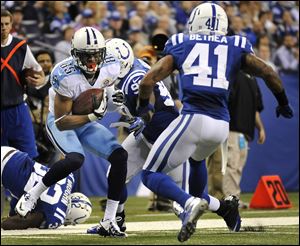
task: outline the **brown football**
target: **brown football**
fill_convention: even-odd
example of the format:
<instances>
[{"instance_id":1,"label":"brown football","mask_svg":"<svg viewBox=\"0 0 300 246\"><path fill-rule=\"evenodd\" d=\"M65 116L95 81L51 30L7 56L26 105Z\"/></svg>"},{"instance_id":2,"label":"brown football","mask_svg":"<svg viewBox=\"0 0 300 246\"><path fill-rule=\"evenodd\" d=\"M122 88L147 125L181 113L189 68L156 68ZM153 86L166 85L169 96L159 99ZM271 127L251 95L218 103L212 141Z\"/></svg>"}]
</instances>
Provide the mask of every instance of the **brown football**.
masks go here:
<instances>
[{"instance_id":1,"label":"brown football","mask_svg":"<svg viewBox=\"0 0 300 246\"><path fill-rule=\"evenodd\" d=\"M103 92L104 90L99 88L95 89L90 89L83 92L73 101L72 110L72 114L77 115L86 115L92 113L94 109L97 109L100 105L103 98Z\"/></svg>"}]
</instances>

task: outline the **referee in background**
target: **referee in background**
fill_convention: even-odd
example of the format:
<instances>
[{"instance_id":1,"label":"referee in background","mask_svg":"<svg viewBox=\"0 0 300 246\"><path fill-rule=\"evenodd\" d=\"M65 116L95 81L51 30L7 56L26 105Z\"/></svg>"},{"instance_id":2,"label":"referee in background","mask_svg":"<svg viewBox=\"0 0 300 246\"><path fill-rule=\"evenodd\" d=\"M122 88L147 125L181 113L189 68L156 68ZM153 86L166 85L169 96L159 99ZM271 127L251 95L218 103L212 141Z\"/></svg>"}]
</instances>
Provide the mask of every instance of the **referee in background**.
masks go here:
<instances>
[{"instance_id":1,"label":"referee in background","mask_svg":"<svg viewBox=\"0 0 300 246\"><path fill-rule=\"evenodd\" d=\"M1 146L11 146L24 152L28 153L31 158L36 158L38 155L34 133L33 126L28 107L24 101L24 93L27 86L39 88L41 86L45 83L45 76L42 68L35 59L29 47L26 43L26 40L22 40L12 36L10 32L12 28L12 16L10 12L6 10L1 10ZM31 74L24 76L24 69L32 69Z\"/></svg>"}]
</instances>

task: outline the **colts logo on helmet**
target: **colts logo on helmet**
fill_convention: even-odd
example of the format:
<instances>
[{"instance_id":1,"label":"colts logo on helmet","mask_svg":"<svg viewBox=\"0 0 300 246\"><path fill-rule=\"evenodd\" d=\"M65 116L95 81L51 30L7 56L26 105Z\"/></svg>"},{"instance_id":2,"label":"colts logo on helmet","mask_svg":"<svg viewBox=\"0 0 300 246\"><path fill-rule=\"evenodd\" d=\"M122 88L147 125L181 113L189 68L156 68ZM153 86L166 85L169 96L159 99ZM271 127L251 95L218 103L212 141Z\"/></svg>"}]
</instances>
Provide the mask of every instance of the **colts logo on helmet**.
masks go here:
<instances>
[{"instance_id":1,"label":"colts logo on helmet","mask_svg":"<svg viewBox=\"0 0 300 246\"><path fill-rule=\"evenodd\" d=\"M130 53L130 52L127 46L123 43L123 45L126 49L127 51L127 55L122 56L124 55L122 54L119 47L116 47L116 49L120 55L121 58L123 59L127 59L129 57Z\"/></svg>"}]
</instances>

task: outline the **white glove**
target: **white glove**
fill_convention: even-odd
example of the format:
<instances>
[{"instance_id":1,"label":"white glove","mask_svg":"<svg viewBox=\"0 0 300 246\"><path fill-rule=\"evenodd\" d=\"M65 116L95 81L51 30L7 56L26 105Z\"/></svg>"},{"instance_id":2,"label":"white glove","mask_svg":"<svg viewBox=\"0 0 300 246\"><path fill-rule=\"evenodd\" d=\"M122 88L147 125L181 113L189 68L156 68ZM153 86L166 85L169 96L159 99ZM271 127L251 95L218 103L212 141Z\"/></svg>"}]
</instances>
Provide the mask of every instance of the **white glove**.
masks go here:
<instances>
[{"instance_id":1,"label":"white glove","mask_svg":"<svg viewBox=\"0 0 300 246\"><path fill-rule=\"evenodd\" d=\"M103 96L103 100L101 102L100 106L98 108L94 109L93 113L89 114L88 115L89 120L92 121L98 120L102 119L106 112L107 112L107 108L108 104L107 105L108 97L106 91L106 89L104 89Z\"/></svg>"}]
</instances>

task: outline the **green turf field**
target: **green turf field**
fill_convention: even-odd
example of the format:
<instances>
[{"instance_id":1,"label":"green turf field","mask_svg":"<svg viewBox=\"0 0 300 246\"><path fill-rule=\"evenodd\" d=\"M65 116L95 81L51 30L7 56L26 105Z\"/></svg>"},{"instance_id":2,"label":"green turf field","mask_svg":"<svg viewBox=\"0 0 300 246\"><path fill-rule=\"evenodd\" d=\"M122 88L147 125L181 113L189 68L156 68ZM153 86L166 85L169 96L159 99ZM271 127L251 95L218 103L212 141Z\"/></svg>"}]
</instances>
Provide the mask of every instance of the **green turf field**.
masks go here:
<instances>
[{"instance_id":1,"label":"green turf field","mask_svg":"<svg viewBox=\"0 0 300 246\"><path fill-rule=\"evenodd\" d=\"M137 245L146 244L150 245L159 244L169 244L167 245L181 244L177 240L178 230L166 231L128 232L128 238L122 239L103 238L95 235L86 235L82 234L62 235L55 234L47 235L43 235L1 236L1 244L6 245L17 244L38 245L42 244L61 245L65 244L70 245L98 244L111 245ZM299 223L298 225L280 226L266 226L260 231L247 231L242 227L241 232L237 233L231 233L225 228L208 228L198 229L191 239L183 244L200 245L206 245L210 244L215 245L219 244L226 245L295 245L299 245ZM161 221L176 220L176 216L171 213L161 212L150 212L146 210L148 202L148 198L142 198L130 197L126 205L126 222ZM270 210L260 210L246 209L240 211L242 218L281 217L299 216L299 193L289 193L289 197L293 205L292 209ZM103 215L98 202L102 198L90 197L93 204L93 211L90 219L85 223L96 223ZM201 217L201 220L210 219L218 219L219 217L215 214L208 212ZM251 200L252 194L244 194L240 198L247 203ZM8 208L6 207L5 214Z\"/></svg>"}]
</instances>

